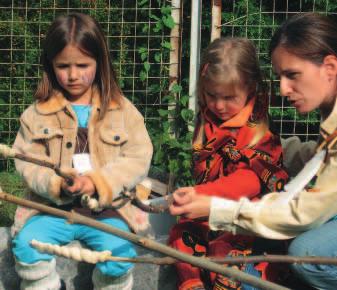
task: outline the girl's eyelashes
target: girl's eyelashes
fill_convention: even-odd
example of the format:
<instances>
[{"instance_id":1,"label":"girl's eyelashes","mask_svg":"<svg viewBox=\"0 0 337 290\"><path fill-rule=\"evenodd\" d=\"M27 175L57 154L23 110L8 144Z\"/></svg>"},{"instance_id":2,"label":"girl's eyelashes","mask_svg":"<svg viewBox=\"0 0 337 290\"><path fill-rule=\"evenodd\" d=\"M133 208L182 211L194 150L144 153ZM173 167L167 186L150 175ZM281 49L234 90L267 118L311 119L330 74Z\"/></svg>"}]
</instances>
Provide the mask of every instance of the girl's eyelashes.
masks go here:
<instances>
[{"instance_id":1,"label":"girl's eyelashes","mask_svg":"<svg viewBox=\"0 0 337 290\"><path fill-rule=\"evenodd\" d=\"M210 93L206 91L204 91L204 94L212 98L216 98L216 96L215 95Z\"/></svg>"},{"instance_id":2,"label":"girl's eyelashes","mask_svg":"<svg viewBox=\"0 0 337 290\"><path fill-rule=\"evenodd\" d=\"M89 65L84 63L82 64L77 64L78 67L83 68L87 68L88 66Z\"/></svg>"},{"instance_id":3,"label":"girl's eyelashes","mask_svg":"<svg viewBox=\"0 0 337 290\"><path fill-rule=\"evenodd\" d=\"M231 95L225 96L218 96L210 93L206 91L205 90L204 94L213 99L218 99L227 100L231 100L235 98L235 96L229 96Z\"/></svg>"},{"instance_id":4,"label":"girl's eyelashes","mask_svg":"<svg viewBox=\"0 0 337 290\"><path fill-rule=\"evenodd\" d=\"M56 68L60 68L61 69L70 67L70 64L56 64ZM77 67L82 68L87 68L89 65L85 63L80 63L82 64L76 64Z\"/></svg>"},{"instance_id":5,"label":"girl's eyelashes","mask_svg":"<svg viewBox=\"0 0 337 290\"><path fill-rule=\"evenodd\" d=\"M56 64L56 68L57 68L61 69L69 67L69 65L65 64Z\"/></svg>"}]
</instances>

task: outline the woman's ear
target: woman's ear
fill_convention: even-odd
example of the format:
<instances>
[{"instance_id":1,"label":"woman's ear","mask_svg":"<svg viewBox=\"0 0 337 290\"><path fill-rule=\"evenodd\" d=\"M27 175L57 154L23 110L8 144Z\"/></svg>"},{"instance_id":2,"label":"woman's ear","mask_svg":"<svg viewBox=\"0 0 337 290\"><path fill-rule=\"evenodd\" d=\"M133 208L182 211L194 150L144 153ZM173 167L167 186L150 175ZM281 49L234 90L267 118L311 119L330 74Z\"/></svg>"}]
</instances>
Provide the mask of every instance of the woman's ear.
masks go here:
<instances>
[{"instance_id":1,"label":"woman's ear","mask_svg":"<svg viewBox=\"0 0 337 290\"><path fill-rule=\"evenodd\" d=\"M325 68L329 78L333 79L337 77L337 56L333 55L327 55L323 60L323 65Z\"/></svg>"}]
</instances>

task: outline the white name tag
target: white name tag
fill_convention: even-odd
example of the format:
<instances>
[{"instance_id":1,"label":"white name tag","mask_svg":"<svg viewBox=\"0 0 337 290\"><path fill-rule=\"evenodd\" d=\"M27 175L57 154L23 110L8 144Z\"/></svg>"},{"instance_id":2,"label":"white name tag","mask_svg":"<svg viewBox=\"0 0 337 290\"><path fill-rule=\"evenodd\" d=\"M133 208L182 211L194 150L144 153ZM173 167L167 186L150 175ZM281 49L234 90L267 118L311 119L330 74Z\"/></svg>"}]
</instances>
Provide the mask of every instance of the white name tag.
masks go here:
<instances>
[{"instance_id":1,"label":"white name tag","mask_svg":"<svg viewBox=\"0 0 337 290\"><path fill-rule=\"evenodd\" d=\"M82 153L80 154L74 154L72 159L74 168L76 169L79 174L92 170L92 166L90 161L90 157L88 153Z\"/></svg>"}]
</instances>

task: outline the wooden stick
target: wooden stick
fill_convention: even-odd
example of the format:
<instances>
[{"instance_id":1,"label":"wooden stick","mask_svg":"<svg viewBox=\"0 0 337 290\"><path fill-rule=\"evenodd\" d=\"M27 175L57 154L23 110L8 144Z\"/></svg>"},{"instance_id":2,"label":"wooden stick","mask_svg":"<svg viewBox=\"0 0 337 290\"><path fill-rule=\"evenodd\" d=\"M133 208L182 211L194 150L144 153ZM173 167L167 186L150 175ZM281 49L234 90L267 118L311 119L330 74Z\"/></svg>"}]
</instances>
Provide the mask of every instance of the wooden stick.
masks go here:
<instances>
[{"instance_id":1,"label":"wooden stick","mask_svg":"<svg viewBox=\"0 0 337 290\"><path fill-rule=\"evenodd\" d=\"M133 258L114 256L108 251L99 252L90 250L85 248L69 246L62 246L44 243L35 240L31 240L31 245L39 250L38 251L73 259L77 261L83 261L94 264L98 261L102 262L107 261L127 262L134 263L144 263L160 265L168 265L176 263L178 260L171 257L137 257ZM221 264L226 264L230 265L237 264L243 264L264 262L275 263L293 263L300 264L307 263L314 264L337 265L337 258L331 257L323 257L318 256L312 257L292 256L282 255L262 255L260 256L225 257L207 257L210 261Z\"/></svg>"},{"instance_id":2,"label":"wooden stick","mask_svg":"<svg viewBox=\"0 0 337 290\"><path fill-rule=\"evenodd\" d=\"M14 158L31 163L45 167L52 169L60 176L65 179L68 185L71 186L73 183L73 177L61 171L61 170L58 165L55 164L46 160L41 159L17 152L17 150L10 147L4 144L0 144L0 155L1 155L6 158Z\"/></svg>"},{"instance_id":3,"label":"wooden stick","mask_svg":"<svg viewBox=\"0 0 337 290\"><path fill-rule=\"evenodd\" d=\"M63 172L58 165L43 159L41 159L17 152L17 150L10 147L4 144L0 144L0 154L6 158L14 158L41 166L49 168L54 170L56 174L65 179L66 183L70 186L74 185L73 176L70 175ZM135 193L130 196L123 195L123 198L119 204L115 206L111 205L108 207L115 210L120 208L130 201L134 205L142 210L146 212L153 213L162 213L166 211L168 207L159 206L147 205L142 202ZM92 202L97 205L96 210L99 209L97 200L89 196L85 196L86 203ZM113 202L121 199L119 196ZM91 209L95 211L92 207Z\"/></svg>"},{"instance_id":4,"label":"wooden stick","mask_svg":"<svg viewBox=\"0 0 337 290\"><path fill-rule=\"evenodd\" d=\"M190 264L226 276L261 289L272 290L284 290L288 288L276 284L268 281L265 281L259 278L229 267L225 267L212 262L206 258L200 258L186 254L147 238L136 235L102 223L91 218L86 217L75 212L68 212L31 201L19 198L4 192L0 192L0 199L26 207L32 208L42 212L65 218L71 223L77 223L93 227L98 229L118 236L141 246L145 248L153 250Z\"/></svg>"}]
</instances>

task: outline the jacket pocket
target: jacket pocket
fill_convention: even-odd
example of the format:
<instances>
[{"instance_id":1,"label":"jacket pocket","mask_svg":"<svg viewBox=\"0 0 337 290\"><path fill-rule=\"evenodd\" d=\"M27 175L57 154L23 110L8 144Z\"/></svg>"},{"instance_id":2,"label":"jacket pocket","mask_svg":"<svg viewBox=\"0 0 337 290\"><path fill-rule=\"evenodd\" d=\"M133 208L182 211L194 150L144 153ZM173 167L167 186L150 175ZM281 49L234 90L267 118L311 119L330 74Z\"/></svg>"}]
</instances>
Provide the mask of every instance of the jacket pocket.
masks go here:
<instances>
[{"instance_id":1,"label":"jacket pocket","mask_svg":"<svg viewBox=\"0 0 337 290\"><path fill-rule=\"evenodd\" d=\"M128 138L128 134L123 130L118 128L109 129L102 127L104 128L101 128L99 133L101 140L105 143L109 145L116 146L120 146L127 142Z\"/></svg>"},{"instance_id":2,"label":"jacket pocket","mask_svg":"<svg viewBox=\"0 0 337 290\"><path fill-rule=\"evenodd\" d=\"M62 138L64 134L62 130L59 128L52 127L48 126L39 126L33 133L32 139L34 142L42 144L45 148L45 154L50 157L55 161L53 162L59 162L60 158L61 151L62 145Z\"/></svg>"},{"instance_id":3,"label":"jacket pocket","mask_svg":"<svg viewBox=\"0 0 337 290\"><path fill-rule=\"evenodd\" d=\"M45 126L38 128L33 134L32 138L34 141L41 140L49 140L55 137L62 137L63 135L63 133L61 129L59 128L54 128L46 126Z\"/></svg>"},{"instance_id":4,"label":"jacket pocket","mask_svg":"<svg viewBox=\"0 0 337 290\"><path fill-rule=\"evenodd\" d=\"M123 145L128 141L128 135L123 129L119 128L112 128L108 129L103 127L99 131L99 135L100 141L98 147L98 151L100 152L100 156L98 156L101 162L100 163L106 164L113 161L121 155L121 149Z\"/></svg>"}]
</instances>

